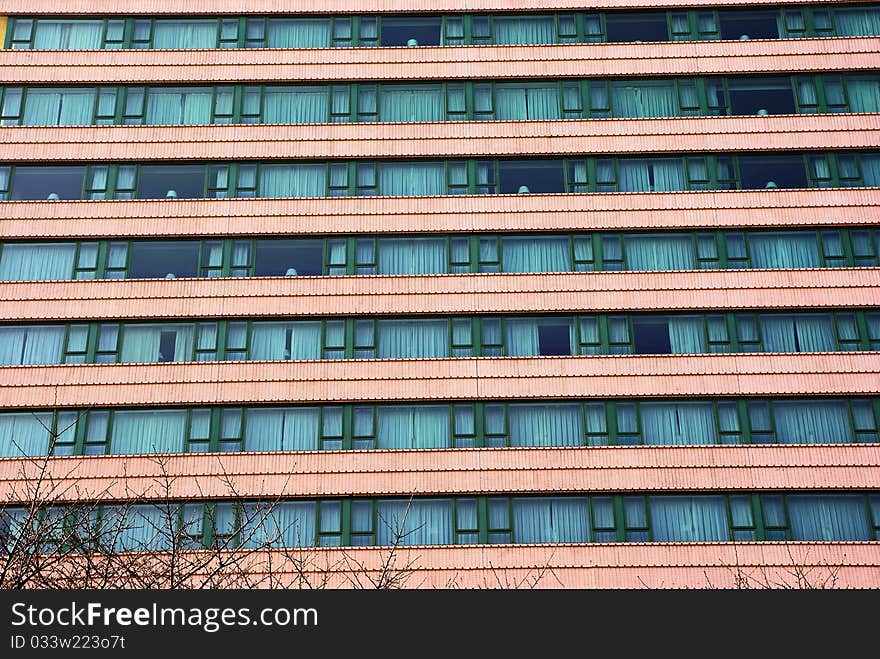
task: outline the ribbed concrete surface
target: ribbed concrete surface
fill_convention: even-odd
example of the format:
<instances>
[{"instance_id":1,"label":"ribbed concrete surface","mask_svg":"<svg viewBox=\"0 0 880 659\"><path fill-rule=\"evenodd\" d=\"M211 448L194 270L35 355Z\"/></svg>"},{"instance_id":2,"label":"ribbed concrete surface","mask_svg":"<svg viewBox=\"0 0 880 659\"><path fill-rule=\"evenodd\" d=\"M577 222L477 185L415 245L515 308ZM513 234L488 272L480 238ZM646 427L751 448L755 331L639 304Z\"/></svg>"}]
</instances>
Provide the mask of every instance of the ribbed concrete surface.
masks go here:
<instances>
[{"instance_id":1,"label":"ribbed concrete surface","mask_svg":"<svg viewBox=\"0 0 880 659\"><path fill-rule=\"evenodd\" d=\"M14 162L232 160L441 157L556 156L590 154L671 154L713 152L871 149L880 143L880 114L839 114L748 117L700 117L649 119L614 119L535 121L273 125L15 127L0 128L0 161Z\"/></svg>"},{"instance_id":2,"label":"ribbed concrete surface","mask_svg":"<svg viewBox=\"0 0 880 659\"><path fill-rule=\"evenodd\" d=\"M875 395L880 393L880 353L832 353L748 354L435 359L290 362L242 362L33 366L0 367L0 408L13 408L241 404L349 401L482 400L630 397L742 396L783 395Z\"/></svg>"},{"instance_id":3,"label":"ribbed concrete surface","mask_svg":"<svg viewBox=\"0 0 880 659\"><path fill-rule=\"evenodd\" d=\"M46 463L46 476L52 481L76 478L76 489L60 490L60 500L133 500L169 497L179 499L247 497L321 498L347 496L400 496L646 492L809 490L880 490L880 445L777 445L771 446L686 446L397 450L137 456L98 456L55 458ZM0 458L0 498L17 501L37 477L43 465L40 460Z\"/></svg>"},{"instance_id":4,"label":"ribbed concrete surface","mask_svg":"<svg viewBox=\"0 0 880 659\"><path fill-rule=\"evenodd\" d=\"M880 188L851 188L843 189L759 190L629 193L452 196L440 197L357 197L353 198L162 200L110 201L4 202L0 226L0 238L141 237L323 235L362 233L412 233L533 231L650 230L793 227L874 225L880 213Z\"/></svg>"},{"instance_id":5,"label":"ribbed concrete surface","mask_svg":"<svg viewBox=\"0 0 880 659\"><path fill-rule=\"evenodd\" d=\"M549 313L562 312L848 308L880 307L880 268L840 268L836 269L562 273L528 274L398 275L374 276L97 280L71 280L59 282L0 282L0 320L135 319L247 318L482 313Z\"/></svg>"},{"instance_id":6,"label":"ribbed concrete surface","mask_svg":"<svg viewBox=\"0 0 880 659\"><path fill-rule=\"evenodd\" d=\"M354 5L348 0L298 0L295 7L284 0L254 0L244 4L238 0L151 0L130 6L120 4L111 0L70 0L62 5L44 0L6 0L3 11L7 14L72 16L77 15L157 15L204 14L208 15L229 14L234 15L257 14L317 14L321 15L352 13L362 14L390 12L471 12L528 10L533 11L584 10L584 3L574 0L367 0ZM655 9L673 7L706 7L706 0L655 0L651 3L644 0L595 0L589 4L591 9ZM719 7L733 7L745 5L778 5L774 0L712 0L711 5ZM795 5L808 3L812 5L830 4L838 0L790 0L786 4ZM846 4L855 4L863 0L855 0Z\"/></svg>"},{"instance_id":7,"label":"ribbed concrete surface","mask_svg":"<svg viewBox=\"0 0 880 659\"><path fill-rule=\"evenodd\" d=\"M583 77L586 70L594 77L631 77L653 75L703 75L707 74L820 71L868 71L876 69L876 54L880 47L880 37L862 38L793 39L754 41L581 44L527 46L485 46L392 48L156 50L67 51L60 58L58 51L0 50L0 84L48 83L55 84L84 83L213 82L310 81L492 79Z\"/></svg>"}]
</instances>

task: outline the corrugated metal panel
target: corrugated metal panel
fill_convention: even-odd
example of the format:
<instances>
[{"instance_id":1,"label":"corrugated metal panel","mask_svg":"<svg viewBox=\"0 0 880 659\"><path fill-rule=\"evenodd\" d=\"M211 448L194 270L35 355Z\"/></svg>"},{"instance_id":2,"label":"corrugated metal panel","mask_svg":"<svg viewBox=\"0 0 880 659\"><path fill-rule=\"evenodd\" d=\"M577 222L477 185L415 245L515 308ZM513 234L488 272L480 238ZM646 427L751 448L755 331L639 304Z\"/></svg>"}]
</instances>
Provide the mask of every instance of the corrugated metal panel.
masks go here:
<instances>
[{"instance_id":1,"label":"corrugated metal panel","mask_svg":"<svg viewBox=\"0 0 880 659\"><path fill-rule=\"evenodd\" d=\"M211 160L440 157L729 152L826 149L831 150L872 148L880 144L880 114L840 114L827 116L807 115L747 117L698 117L655 119L620 119L531 121L277 125L34 127L0 127L0 161L18 162L65 161Z\"/></svg>"},{"instance_id":2,"label":"corrugated metal panel","mask_svg":"<svg viewBox=\"0 0 880 659\"><path fill-rule=\"evenodd\" d=\"M579 44L528 46L476 46L408 48L188 50L176 51L141 50L65 51L0 50L0 83L97 83L250 82L267 81L481 79L583 77L586 72L595 77L629 77L649 75L699 75L727 73L875 70L880 37L718 42L678 42L631 44Z\"/></svg>"},{"instance_id":3,"label":"corrugated metal panel","mask_svg":"<svg viewBox=\"0 0 880 659\"><path fill-rule=\"evenodd\" d=\"M425 496L430 495L703 491L834 490L880 489L880 446L855 445L795 446L620 447L318 452L149 456L92 456L51 459L46 465L46 474L54 483L76 478L77 489L65 490L60 500L123 500L171 497L175 499L249 497ZM38 477L43 464L31 459L0 459L0 499L14 501L28 490L25 483Z\"/></svg>"},{"instance_id":4,"label":"corrugated metal panel","mask_svg":"<svg viewBox=\"0 0 880 659\"><path fill-rule=\"evenodd\" d=\"M287 403L291 402L461 400L572 398L800 395L875 395L880 393L880 353L744 354L435 359L290 362L244 362L34 366L0 367L0 408L12 408Z\"/></svg>"},{"instance_id":5,"label":"corrugated metal panel","mask_svg":"<svg viewBox=\"0 0 880 659\"><path fill-rule=\"evenodd\" d=\"M235 569L245 569L262 587L317 588L373 588L370 580L390 573L402 588L652 588L877 588L880 583L876 543L850 542L724 543L583 544L399 547L309 548L254 552L235 562ZM202 569L190 577L195 583L217 568L215 563L207 561Z\"/></svg>"},{"instance_id":6,"label":"corrugated metal panel","mask_svg":"<svg viewBox=\"0 0 880 659\"><path fill-rule=\"evenodd\" d=\"M558 273L532 274L390 275L384 276L238 278L99 280L48 282L0 282L0 320L131 319L234 317L301 317L316 316L548 312L775 309L782 308L839 308L880 306L880 268L837 269Z\"/></svg>"},{"instance_id":7,"label":"corrugated metal panel","mask_svg":"<svg viewBox=\"0 0 880 659\"><path fill-rule=\"evenodd\" d=\"M111 0L69 0L61 5L45 0L5 0L3 11L10 15L146 15L233 14L320 14L369 13L519 11L584 10L584 4L579 0L432 0L370 0L354 4L349 0L298 0L294 3L278 0L250 0L246 4L238 0L152 0L131 5L122 5ZM651 9L673 7L729 7L779 4L775 0L655 0L596 0L589 5L590 9ZM786 4L829 4L841 0L787 0ZM848 5L871 0L847 0Z\"/></svg>"},{"instance_id":8,"label":"corrugated metal panel","mask_svg":"<svg viewBox=\"0 0 880 659\"><path fill-rule=\"evenodd\" d=\"M250 199L18 202L4 202L0 226L0 238L102 237L320 234L471 231L544 231L742 227L873 225L880 214L880 188L858 189L760 190L689 192L457 196L437 197L372 197L300 199Z\"/></svg>"}]
</instances>

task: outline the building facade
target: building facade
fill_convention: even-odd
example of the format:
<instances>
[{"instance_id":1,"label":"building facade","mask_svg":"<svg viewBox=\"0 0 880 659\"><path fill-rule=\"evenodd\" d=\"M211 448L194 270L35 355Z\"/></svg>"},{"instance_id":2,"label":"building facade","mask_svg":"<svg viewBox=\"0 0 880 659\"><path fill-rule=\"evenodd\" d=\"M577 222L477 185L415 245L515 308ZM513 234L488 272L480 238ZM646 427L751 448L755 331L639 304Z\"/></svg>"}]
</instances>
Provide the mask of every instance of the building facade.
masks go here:
<instances>
[{"instance_id":1,"label":"building facade","mask_svg":"<svg viewBox=\"0 0 880 659\"><path fill-rule=\"evenodd\" d=\"M312 2L151 0L126 6L104 0L6 0L0 28L0 467L6 547L13 543L35 482L51 481L53 497L39 501L43 517L84 504L97 525L118 515L126 527L110 544L117 550L166 551L186 535L188 552L257 548L307 552L305 571L331 586L354 585L346 570L373 571L395 550L408 587L723 587L784 585L880 587L880 5L871 2L726 0L599 0L588 7L566 0L385 0ZM160 532L159 503L176 505L171 540Z\"/></svg>"}]
</instances>

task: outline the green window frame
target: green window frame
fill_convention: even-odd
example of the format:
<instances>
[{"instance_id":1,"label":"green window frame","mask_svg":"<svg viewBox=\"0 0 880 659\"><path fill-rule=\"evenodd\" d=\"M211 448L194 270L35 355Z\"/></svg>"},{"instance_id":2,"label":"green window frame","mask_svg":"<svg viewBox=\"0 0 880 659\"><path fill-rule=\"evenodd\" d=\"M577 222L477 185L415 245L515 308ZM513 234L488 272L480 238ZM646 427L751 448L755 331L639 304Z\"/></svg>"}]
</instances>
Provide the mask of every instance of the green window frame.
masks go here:
<instances>
[{"instance_id":1,"label":"green window frame","mask_svg":"<svg viewBox=\"0 0 880 659\"><path fill-rule=\"evenodd\" d=\"M445 243L443 273L506 272L504 242L509 239L525 240L531 235L563 240L567 243L566 271L575 272L632 270L627 260L625 238L656 236L658 240L680 237L689 238L695 269L733 269L753 267L750 243L756 237L771 234L783 241L787 235L800 242L807 233L819 257L816 267L828 268L849 267L873 267L879 265L880 230L869 228L844 227L835 229L759 230L737 231L659 232L628 232L505 234L436 234L375 236L365 235L342 235L317 239L322 241L322 273L326 276L378 274L378 254L384 240L424 238L433 241L441 238ZM166 242L149 240L61 242L50 241L34 242L12 241L0 244L0 262L6 250L23 244L36 249L43 244L71 249L74 255L70 269L61 275L61 279L117 279L130 278L132 247L138 243ZM197 277L252 277L257 266L255 240L218 237L198 241L200 254L191 265ZM280 237L276 240L297 242L297 237ZM302 242L314 242L316 238L303 235ZM164 270L157 269L153 277L164 277ZM170 247L179 241L166 239ZM260 242L272 242L273 237Z\"/></svg>"},{"instance_id":2,"label":"green window frame","mask_svg":"<svg viewBox=\"0 0 880 659\"><path fill-rule=\"evenodd\" d=\"M155 47L154 37L156 26L174 24L175 18L124 17L59 19L23 16L10 18L5 37L6 48L34 49L37 23L61 20L66 23L99 22L99 47L103 49L146 49ZM626 17L627 11L586 12L582 11L541 12L518 15L527 18L551 19L553 25L549 35L549 43L607 43L606 19ZM287 18L274 16L207 16L198 20L214 25L213 48L267 48L270 44L268 36L275 22ZM375 47L382 43L382 23L389 16L380 14L361 14L357 15L308 15L309 19L326 21L328 42L316 45L328 48ZM495 23L516 14L497 12L491 13L446 14L441 16L439 40L441 46L495 44L497 31ZM778 39L838 36L837 14L849 6L829 8L784 6L775 10L781 33ZM652 16L665 17L668 31L662 41L685 41L716 40L720 38L719 10L703 8L691 9L673 8L669 10L648 10ZM747 12L751 8L733 9L723 9L725 14ZM877 5L855 5L860 8L875 9ZM414 19L425 17L417 14Z\"/></svg>"},{"instance_id":3,"label":"green window frame","mask_svg":"<svg viewBox=\"0 0 880 659\"><path fill-rule=\"evenodd\" d=\"M148 508L155 512L148 517L173 526L158 532L165 550L173 545L188 549L302 546L377 546L384 525L390 528L393 521L385 519L380 511L382 504L395 504L406 509L427 500L449 506L449 527L444 534L450 545L490 544L513 544L516 540L516 504L540 501L551 503L580 503L588 515L583 543L642 543L659 541L653 511L663 515L658 499L697 502L704 500L722 504L718 511L724 518L712 520L723 525L724 537L712 542L776 542L793 540L792 498L807 495L822 501L845 495L856 507L864 527L855 530L871 541L880 540L880 492L829 491L820 493L787 490L778 493L752 491L707 493L703 492L574 492L548 497L544 495L501 494L489 496L352 498L348 497L263 500L265 499L202 500L127 504L99 504L81 507L53 506L40 510L39 519L56 542L47 541L46 553L71 540L80 524L99 525L109 536L116 537L120 528L133 528L129 515L145 514ZM279 542L274 532L260 544L259 525L272 519L273 508L292 503L309 516L307 528L314 528L314 536L290 538L294 543ZM24 510L10 508L11 517ZM396 529L383 534L396 538ZM694 541L666 540L672 543ZM125 545L126 550L139 548Z\"/></svg>"},{"instance_id":4,"label":"green window frame","mask_svg":"<svg viewBox=\"0 0 880 659\"><path fill-rule=\"evenodd\" d=\"M695 404L711 410L714 444L777 444L777 405L835 402L839 421L846 423L847 443L880 443L880 399L827 397L793 399L759 398L742 399L592 400L552 401L580 409L582 434L575 447L644 445L646 429L643 419L643 406L649 404L653 409L667 404L676 414ZM479 402L455 401L440 404L448 411L450 424L443 448L502 448L510 446L510 424L511 406L519 408L545 404L551 401ZM379 405L349 403L318 405L318 450L375 450L377 446L380 419L385 408L421 407L415 404L391 403ZM183 409L187 414L184 445L175 452L239 452L244 450L248 416L251 411L273 408L197 407ZM113 454L109 441L113 414L130 410L126 408L101 408L97 409L46 411L46 426L56 430L52 455ZM676 437L667 442L649 441L654 445L676 445Z\"/></svg>"}]
</instances>

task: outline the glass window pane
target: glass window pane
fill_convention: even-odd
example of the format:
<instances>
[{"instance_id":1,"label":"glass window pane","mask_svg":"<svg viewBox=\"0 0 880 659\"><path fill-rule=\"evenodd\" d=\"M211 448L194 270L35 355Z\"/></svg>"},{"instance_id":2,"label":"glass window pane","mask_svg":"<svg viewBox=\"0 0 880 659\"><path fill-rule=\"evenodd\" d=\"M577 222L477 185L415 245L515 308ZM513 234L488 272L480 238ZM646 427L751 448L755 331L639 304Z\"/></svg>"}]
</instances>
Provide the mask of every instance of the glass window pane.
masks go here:
<instances>
[{"instance_id":1,"label":"glass window pane","mask_svg":"<svg viewBox=\"0 0 880 659\"><path fill-rule=\"evenodd\" d=\"M647 519L645 513L645 497L624 497L624 511L626 524L627 528L647 528Z\"/></svg>"}]
</instances>

